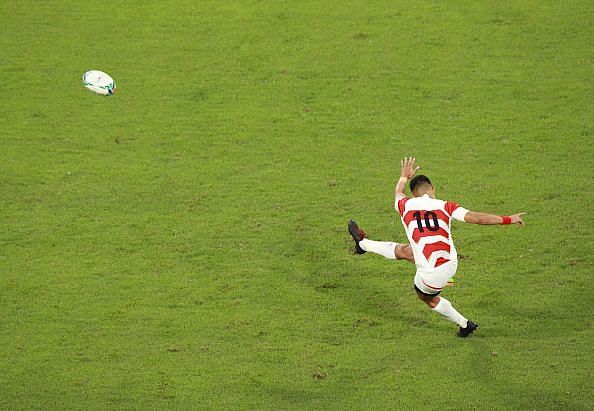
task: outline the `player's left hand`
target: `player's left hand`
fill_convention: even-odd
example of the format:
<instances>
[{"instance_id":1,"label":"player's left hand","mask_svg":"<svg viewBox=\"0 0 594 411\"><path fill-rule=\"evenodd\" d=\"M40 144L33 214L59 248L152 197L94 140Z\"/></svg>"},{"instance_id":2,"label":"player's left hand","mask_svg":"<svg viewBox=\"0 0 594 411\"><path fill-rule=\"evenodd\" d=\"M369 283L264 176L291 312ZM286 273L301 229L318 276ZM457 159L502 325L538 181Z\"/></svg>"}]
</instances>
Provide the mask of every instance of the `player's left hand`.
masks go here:
<instances>
[{"instance_id":1,"label":"player's left hand","mask_svg":"<svg viewBox=\"0 0 594 411\"><path fill-rule=\"evenodd\" d=\"M420 166L415 166L415 161L417 160L413 157L407 157L402 160L401 161L401 177L404 177L408 179L412 178L415 174L420 168Z\"/></svg>"}]
</instances>

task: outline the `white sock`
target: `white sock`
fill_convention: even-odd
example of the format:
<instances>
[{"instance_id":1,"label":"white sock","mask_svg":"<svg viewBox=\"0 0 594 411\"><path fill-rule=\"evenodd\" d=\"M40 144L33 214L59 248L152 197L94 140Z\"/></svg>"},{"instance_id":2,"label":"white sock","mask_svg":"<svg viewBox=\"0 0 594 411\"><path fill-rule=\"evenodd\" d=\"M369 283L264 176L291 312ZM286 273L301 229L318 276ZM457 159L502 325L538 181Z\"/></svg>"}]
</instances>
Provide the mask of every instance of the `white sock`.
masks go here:
<instances>
[{"instance_id":1,"label":"white sock","mask_svg":"<svg viewBox=\"0 0 594 411\"><path fill-rule=\"evenodd\" d=\"M467 319L460 314L457 310L453 308L452 304L446 299L440 296L440 300L436 307L431 310L435 311L444 316L451 321L457 324L462 328L466 328L467 324Z\"/></svg>"},{"instance_id":2,"label":"white sock","mask_svg":"<svg viewBox=\"0 0 594 411\"><path fill-rule=\"evenodd\" d=\"M399 243L389 242L383 242L370 240L366 238L359 242L359 245L363 250L375 253L383 256L389 259L396 259L395 252L396 247Z\"/></svg>"}]
</instances>

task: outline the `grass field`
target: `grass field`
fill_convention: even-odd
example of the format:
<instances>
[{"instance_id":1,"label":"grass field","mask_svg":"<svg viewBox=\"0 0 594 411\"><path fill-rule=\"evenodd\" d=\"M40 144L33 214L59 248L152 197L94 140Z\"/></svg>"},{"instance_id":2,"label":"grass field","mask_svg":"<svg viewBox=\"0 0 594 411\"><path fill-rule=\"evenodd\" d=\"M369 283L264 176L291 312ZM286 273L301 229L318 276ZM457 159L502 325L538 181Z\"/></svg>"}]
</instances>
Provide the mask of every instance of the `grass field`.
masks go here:
<instances>
[{"instance_id":1,"label":"grass field","mask_svg":"<svg viewBox=\"0 0 594 411\"><path fill-rule=\"evenodd\" d=\"M594 300L590 288L593 267L592 202L594 159L594 10L588 1L403 2L399 1L164 1L38 1L0 2L0 350L0 409L594 409ZM392 203L400 158L413 154L437 187L437 195L474 210L503 214L525 211L527 227L480 227L455 223L453 230L458 251L468 257L460 263L455 286L443 293L464 314L482 325L477 333L465 341L455 336L456 327L416 301L412 288L413 266L370 255L354 256L345 223L354 217L374 239L404 241L404 231ZM80 84L83 71L95 68L111 74L120 86L116 97L93 96Z\"/></svg>"}]
</instances>

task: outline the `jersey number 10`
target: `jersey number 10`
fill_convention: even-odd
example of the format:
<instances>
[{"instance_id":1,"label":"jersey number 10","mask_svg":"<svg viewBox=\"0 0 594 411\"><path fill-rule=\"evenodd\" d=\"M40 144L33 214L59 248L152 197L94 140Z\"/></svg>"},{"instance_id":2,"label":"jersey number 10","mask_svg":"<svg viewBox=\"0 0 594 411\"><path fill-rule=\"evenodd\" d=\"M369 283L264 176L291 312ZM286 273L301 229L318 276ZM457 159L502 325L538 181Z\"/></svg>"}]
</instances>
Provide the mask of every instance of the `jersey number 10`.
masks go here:
<instances>
[{"instance_id":1,"label":"jersey number 10","mask_svg":"<svg viewBox=\"0 0 594 411\"><path fill-rule=\"evenodd\" d=\"M413 213L413 217L416 218L418 228L421 233L426 229L430 231L439 231L439 226L438 219L436 213L429 211L424 211L422 216L421 211L416 211ZM422 222L423 218L425 222L425 226L423 228Z\"/></svg>"}]
</instances>

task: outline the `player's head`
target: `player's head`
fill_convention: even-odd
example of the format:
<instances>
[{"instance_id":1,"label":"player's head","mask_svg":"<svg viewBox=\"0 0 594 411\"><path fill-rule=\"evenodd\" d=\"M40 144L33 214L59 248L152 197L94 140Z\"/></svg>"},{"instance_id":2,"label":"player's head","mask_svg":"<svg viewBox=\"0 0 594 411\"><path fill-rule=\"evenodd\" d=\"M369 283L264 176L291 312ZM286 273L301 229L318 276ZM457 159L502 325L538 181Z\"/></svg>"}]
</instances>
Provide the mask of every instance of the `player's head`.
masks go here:
<instances>
[{"instance_id":1,"label":"player's head","mask_svg":"<svg viewBox=\"0 0 594 411\"><path fill-rule=\"evenodd\" d=\"M414 197L419 197L427 194L431 197L434 197L435 191L433 186L429 178L424 175L417 175L411 179L410 184L410 189Z\"/></svg>"}]
</instances>

